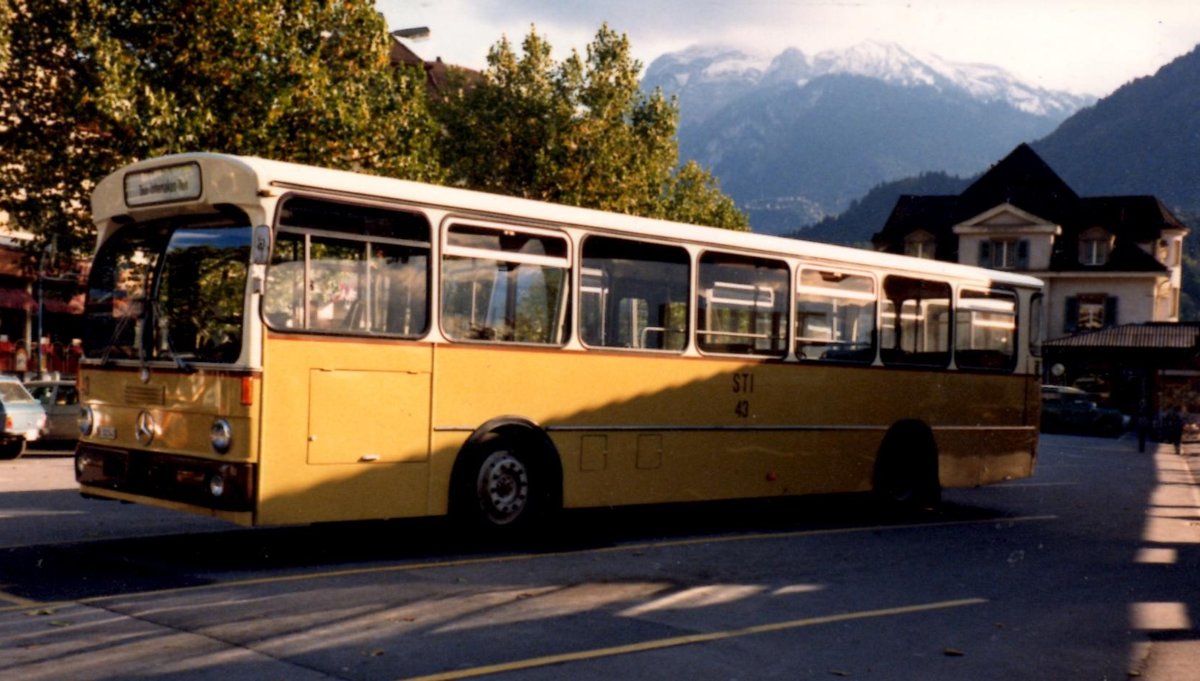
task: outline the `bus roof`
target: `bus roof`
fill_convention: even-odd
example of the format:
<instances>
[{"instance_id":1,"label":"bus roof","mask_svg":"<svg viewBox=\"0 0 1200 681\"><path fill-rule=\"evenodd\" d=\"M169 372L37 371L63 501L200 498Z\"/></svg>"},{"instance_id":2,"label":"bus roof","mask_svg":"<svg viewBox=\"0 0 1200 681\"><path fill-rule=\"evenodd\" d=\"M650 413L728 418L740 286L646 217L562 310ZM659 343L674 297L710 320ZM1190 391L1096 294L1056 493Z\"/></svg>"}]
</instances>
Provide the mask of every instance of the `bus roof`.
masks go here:
<instances>
[{"instance_id":1,"label":"bus roof","mask_svg":"<svg viewBox=\"0 0 1200 681\"><path fill-rule=\"evenodd\" d=\"M1015 286L1042 287L1041 280L1027 275L836 245L652 219L475 191L252 157L207 153L187 153L142 160L108 175L97 185L92 198L93 217L102 242L116 223L155 216L189 208L197 210L230 203L250 212L266 198L291 190L308 190L350 197L403 202L411 205L467 211L503 219L521 218L551 224L568 225L665 240L681 240L704 245L754 251L759 254L801 257L948 277ZM158 178L154 170L194 166L199 174L190 176L198 185L162 200L129 201L131 178ZM143 184L145 192L161 191L169 182Z\"/></svg>"}]
</instances>

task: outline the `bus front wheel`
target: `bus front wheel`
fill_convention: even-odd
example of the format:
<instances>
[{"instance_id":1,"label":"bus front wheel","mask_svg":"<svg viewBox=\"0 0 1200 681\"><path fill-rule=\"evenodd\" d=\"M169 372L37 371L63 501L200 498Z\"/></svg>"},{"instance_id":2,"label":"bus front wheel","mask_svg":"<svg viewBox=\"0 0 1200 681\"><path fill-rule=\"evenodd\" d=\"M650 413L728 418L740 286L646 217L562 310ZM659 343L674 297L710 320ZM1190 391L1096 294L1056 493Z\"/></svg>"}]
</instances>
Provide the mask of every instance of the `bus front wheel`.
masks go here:
<instances>
[{"instance_id":1,"label":"bus front wheel","mask_svg":"<svg viewBox=\"0 0 1200 681\"><path fill-rule=\"evenodd\" d=\"M509 525L519 520L529 507L531 498L529 471L525 463L511 451L505 449L489 452L479 467L475 481L475 492L479 507L488 524L501 525Z\"/></svg>"},{"instance_id":2,"label":"bus front wheel","mask_svg":"<svg viewBox=\"0 0 1200 681\"><path fill-rule=\"evenodd\" d=\"M529 439L502 433L489 433L467 452L456 468L453 484L452 516L469 528L495 536L521 535L544 523L554 510L553 475L530 444Z\"/></svg>"}]
</instances>

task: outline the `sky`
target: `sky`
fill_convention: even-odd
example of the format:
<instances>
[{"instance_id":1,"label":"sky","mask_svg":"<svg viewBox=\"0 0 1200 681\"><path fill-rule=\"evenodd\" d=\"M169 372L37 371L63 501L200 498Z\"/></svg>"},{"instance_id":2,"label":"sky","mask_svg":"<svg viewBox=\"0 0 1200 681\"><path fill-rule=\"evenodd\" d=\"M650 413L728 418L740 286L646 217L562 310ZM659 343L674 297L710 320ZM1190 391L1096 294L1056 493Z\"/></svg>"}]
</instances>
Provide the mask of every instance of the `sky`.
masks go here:
<instances>
[{"instance_id":1,"label":"sky","mask_svg":"<svg viewBox=\"0 0 1200 681\"><path fill-rule=\"evenodd\" d=\"M664 53L699 44L733 47L757 54L773 55L791 46L811 55L827 49L843 49L867 41L892 42L910 50L932 53L950 61L1000 66L1030 85L1102 97L1135 78L1151 75L1164 65L1200 45L1200 1L1183 0L375 0L392 30L427 25L431 37L408 44L419 56L477 69L485 68L487 50L505 35L517 48L533 24L555 49L555 58L562 59L574 48L582 53L602 23L628 36L635 56L645 66Z\"/></svg>"}]
</instances>

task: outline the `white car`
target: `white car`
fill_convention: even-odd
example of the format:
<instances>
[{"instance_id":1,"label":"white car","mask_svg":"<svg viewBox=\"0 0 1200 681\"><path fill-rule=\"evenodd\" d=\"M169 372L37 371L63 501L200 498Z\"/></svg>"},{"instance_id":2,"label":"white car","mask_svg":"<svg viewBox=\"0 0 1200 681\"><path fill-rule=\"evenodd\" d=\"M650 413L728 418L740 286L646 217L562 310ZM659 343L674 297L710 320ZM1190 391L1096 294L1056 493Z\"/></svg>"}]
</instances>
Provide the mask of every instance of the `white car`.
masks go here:
<instances>
[{"instance_id":1,"label":"white car","mask_svg":"<svg viewBox=\"0 0 1200 681\"><path fill-rule=\"evenodd\" d=\"M8 376L0 376L0 412L4 419L3 430L0 434L0 460L9 460L18 458L24 453L27 442L37 440L41 435L46 423L46 414L40 402L31 395L16 377Z\"/></svg>"},{"instance_id":2,"label":"white car","mask_svg":"<svg viewBox=\"0 0 1200 681\"><path fill-rule=\"evenodd\" d=\"M41 403L46 414L46 424L42 436L44 440L65 443L78 439L79 400L75 382L68 380L36 380L26 382L25 386L32 396Z\"/></svg>"}]
</instances>

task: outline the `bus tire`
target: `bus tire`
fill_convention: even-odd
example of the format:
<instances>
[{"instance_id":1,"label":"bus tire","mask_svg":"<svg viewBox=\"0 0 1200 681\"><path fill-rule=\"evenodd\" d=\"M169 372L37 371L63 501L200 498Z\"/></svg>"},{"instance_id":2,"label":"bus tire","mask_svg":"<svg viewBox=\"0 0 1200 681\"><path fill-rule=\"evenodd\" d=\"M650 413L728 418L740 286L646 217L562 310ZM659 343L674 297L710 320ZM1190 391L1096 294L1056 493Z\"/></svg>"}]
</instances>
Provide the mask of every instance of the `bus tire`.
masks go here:
<instances>
[{"instance_id":1,"label":"bus tire","mask_svg":"<svg viewBox=\"0 0 1200 681\"><path fill-rule=\"evenodd\" d=\"M892 506L916 510L934 510L940 505L942 488L940 483L937 445L932 430L924 423L915 419L907 419L895 423L884 436L879 448L874 471L873 488L877 497Z\"/></svg>"},{"instance_id":2,"label":"bus tire","mask_svg":"<svg viewBox=\"0 0 1200 681\"><path fill-rule=\"evenodd\" d=\"M450 512L453 518L468 531L492 537L524 537L536 529L543 528L561 505L561 475L553 464L557 458L544 434L518 427L510 427L487 432L469 442L457 461L452 475Z\"/></svg>"},{"instance_id":3,"label":"bus tire","mask_svg":"<svg viewBox=\"0 0 1200 681\"><path fill-rule=\"evenodd\" d=\"M0 460L15 460L24 454L26 447L26 441L22 438L11 440L0 443Z\"/></svg>"}]
</instances>

